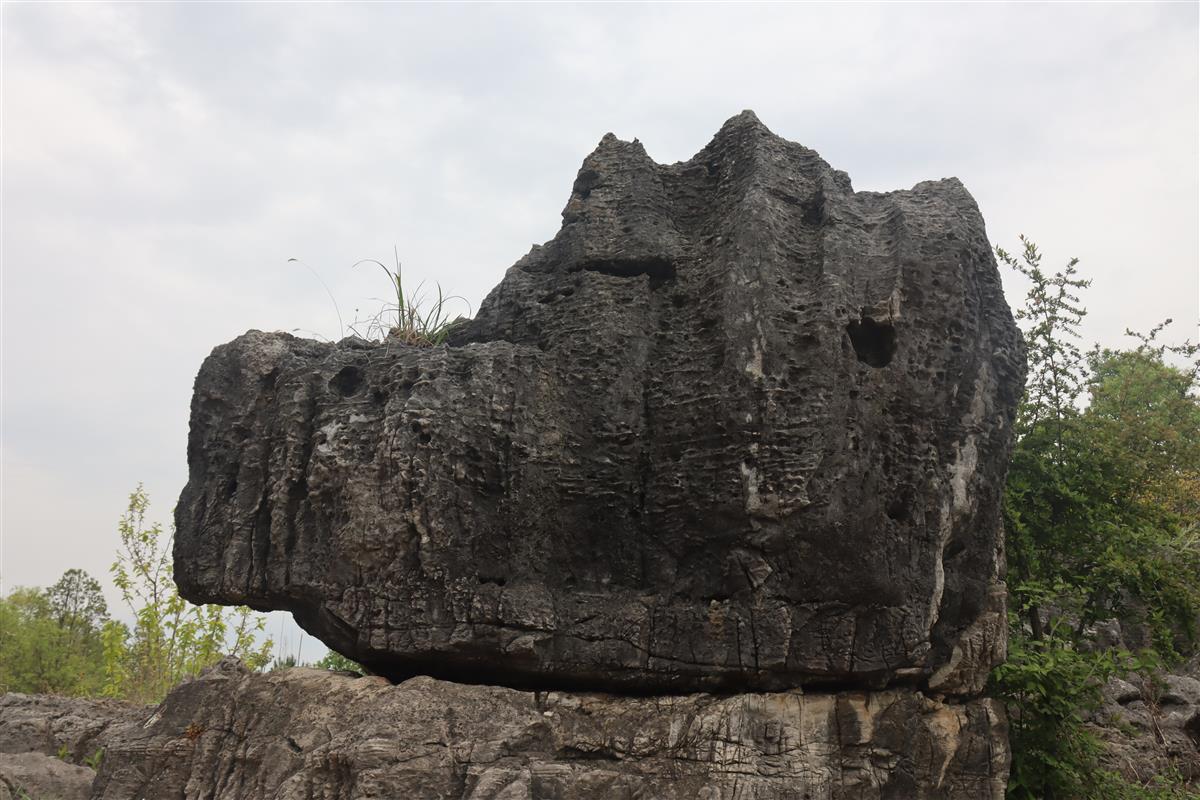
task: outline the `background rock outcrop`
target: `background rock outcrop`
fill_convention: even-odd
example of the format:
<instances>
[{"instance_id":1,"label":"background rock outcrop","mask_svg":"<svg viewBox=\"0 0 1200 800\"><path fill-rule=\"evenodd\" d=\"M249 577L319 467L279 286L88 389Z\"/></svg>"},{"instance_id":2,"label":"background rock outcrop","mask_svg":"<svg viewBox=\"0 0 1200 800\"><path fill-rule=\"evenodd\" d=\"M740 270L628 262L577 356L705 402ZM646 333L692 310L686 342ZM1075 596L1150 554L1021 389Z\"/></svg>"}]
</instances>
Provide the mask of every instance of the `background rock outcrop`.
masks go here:
<instances>
[{"instance_id":1,"label":"background rock outcrop","mask_svg":"<svg viewBox=\"0 0 1200 800\"><path fill-rule=\"evenodd\" d=\"M578 173L558 236L518 261L449 345L426 349L353 340L327 344L253 331L214 351L196 378L189 445L189 480L176 511L175 576L188 599L287 610L324 642L394 680L417 674L477 683L632 692L914 686L952 695L977 693L1005 648L999 507L1014 411L1022 387L1023 357L977 206L953 178L885 194L853 191L847 176L745 113L729 121L706 148L687 163L657 165L639 144L606 136Z\"/></svg>"},{"instance_id":2,"label":"background rock outcrop","mask_svg":"<svg viewBox=\"0 0 1200 800\"><path fill-rule=\"evenodd\" d=\"M85 763L97 763L104 758L109 736L116 727L141 723L151 711L115 701L3 692L0 696L0 800L84 800L89 797L96 772Z\"/></svg>"},{"instance_id":3,"label":"background rock outcrop","mask_svg":"<svg viewBox=\"0 0 1200 800\"><path fill-rule=\"evenodd\" d=\"M85 800L89 797L95 774L91 769L40 753L24 753L14 754L0 752L0 800Z\"/></svg>"},{"instance_id":4,"label":"background rock outcrop","mask_svg":"<svg viewBox=\"0 0 1200 800\"><path fill-rule=\"evenodd\" d=\"M70 761L80 763L103 748L104 735L113 724L144 718L143 709L122 702L51 695L32 695L17 693L3 693L0 699L0 754L40 753L50 755L61 754Z\"/></svg>"},{"instance_id":5,"label":"background rock outcrop","mask_svg":"<svg viewBox=\"0 0 1200 800\"><path fill-rule=\"evenodd\" d=\"M1195 658L1174 672L1150 675L1133 675L1110 679L1104 687L1102 705L1090 714L1089 724L1104 744L1104 764L1137 785L1146 785L1156 776L1175 776L1187 787L1200 794L1200 658Z\"/></svg>"}]
</instances>

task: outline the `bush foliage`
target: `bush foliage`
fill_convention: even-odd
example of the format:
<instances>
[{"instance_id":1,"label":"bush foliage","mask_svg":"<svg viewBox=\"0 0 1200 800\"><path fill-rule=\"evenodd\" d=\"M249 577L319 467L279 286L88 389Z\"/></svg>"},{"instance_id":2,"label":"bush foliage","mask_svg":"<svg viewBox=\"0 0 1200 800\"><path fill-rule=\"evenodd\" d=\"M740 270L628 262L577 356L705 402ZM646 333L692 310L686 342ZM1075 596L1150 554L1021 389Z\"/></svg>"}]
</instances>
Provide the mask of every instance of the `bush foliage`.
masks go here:
<instances>
[{"instance_id":1,"label":"bush foliage","mask_svg":"<svg viewBox=\"0 0 1200 800\"><path fill-rule=\"evenodd\" d=\"M1085 716L1100 704L1102 684L1110 677L1134 671L1147 673L1197 651L1196 622L1200 607L1200 404L1197 400L1196 345L1166 346L1157 341L1166 324L1137 339L1138 346L1125 350L1078 348L1078 326L1086 313L1079 295L1091 283L1078 277L1074 259L1061 272L1045 273L1037 247L1023 237L1020 257L997 248L998 258L1030 280L1030 290L1016 317L1023 323L1029 366L1026 395L1019 410L1005 505L1010 606L1010 657L993 675L993 692L1008 703L1014 759L1008 797L1028 800L1184 797L1182 786L1135 787L1103 768L1101 745L1085 726ZM1140 649L1135 654L1097 637L1098 623L1118 621L1127 643Z\"/></svg>"},{"instance_id":2,"label":"bush foliage","mask_svg":"<svg viewBox=\"0 0 1200 800\"><path fill-rule=\"evenodd\" d=\"M192 605L181 597L171 575L170 541L159 524L145 521L150 501L140 485L130 496L127 510L118 523L119 550L110 572L133 624L111 619L99 582L79 569L70 570L50 589L17 588L0 601L0 690L90 696L103 695L141 703L157 702L176 684L231 653L256 670L267 663L274 643L263 635L266 618L247 609Z\"/></svg>"}]
</instances>

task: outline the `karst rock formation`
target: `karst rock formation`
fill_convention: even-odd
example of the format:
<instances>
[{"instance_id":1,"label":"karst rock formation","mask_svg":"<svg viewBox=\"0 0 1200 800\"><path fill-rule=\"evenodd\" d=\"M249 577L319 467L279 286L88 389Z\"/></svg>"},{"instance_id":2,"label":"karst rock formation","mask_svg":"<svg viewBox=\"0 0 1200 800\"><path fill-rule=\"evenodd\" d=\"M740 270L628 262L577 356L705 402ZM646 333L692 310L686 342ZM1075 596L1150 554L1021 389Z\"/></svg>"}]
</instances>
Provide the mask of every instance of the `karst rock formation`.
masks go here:
<instances>
[{"instance_id":1,"label":"karst rock formation","mask_svg":"<svg viewBox=\"0 0 1200 800\"><path fill-rule=\"evenodd\" d=\"M1008 753L1003 713L979 693L1006 646L1000 499L1015 408L1023 386L1024 356L975 201L955 178L888 193L858 192L814 152L778 137L748 111L728 121L708 146L686 163L657 165L639 144L606 135L578 172L558 235L513 265L473 319L456 326L447 345L421 348L390 341L325 343L253 331L213 350L196 379L188 453L190 477L176 510L175 576L187 599L291 611L304 628L381 678L227 676L200 682L172 700L301 756L343 735L342 766L362 797L564 798L996 798L1002 797ZM277 783L330 780L329 769L280 771ZM301 735L326 719L326 739Z\"/></svg>"}]
</instances>

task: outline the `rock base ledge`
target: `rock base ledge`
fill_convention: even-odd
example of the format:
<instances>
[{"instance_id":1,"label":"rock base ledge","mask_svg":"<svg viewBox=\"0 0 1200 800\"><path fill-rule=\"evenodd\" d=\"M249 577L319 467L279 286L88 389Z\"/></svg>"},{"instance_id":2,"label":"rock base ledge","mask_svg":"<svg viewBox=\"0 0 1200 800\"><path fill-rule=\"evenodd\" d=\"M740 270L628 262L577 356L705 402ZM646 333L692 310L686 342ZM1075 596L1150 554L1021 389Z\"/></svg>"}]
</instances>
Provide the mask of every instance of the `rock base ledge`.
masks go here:
<instances>
[{"instance_id":1,"label":"rock base ledge","mask_svg":"<svg viewBox=\"0 0 1200 800\"><path fill-rule=\"evenodd\" d=\"M909 690L823 694L799 693L634 697L558 692L539 693L415 678L397 686L380 679L303 668L253 675L235 662L224 662L197 680L177 688L148 720L114 726L107 737L105 761L92 790L92 798L235 798L239 800L335 798L460 798L473 800L654 798L658 800L842 800L946 798L977 800L1002 799L1008 767L1006 723L1000 707L987 698L959 704L941 703Z\"/></svg>"}]
</instances>

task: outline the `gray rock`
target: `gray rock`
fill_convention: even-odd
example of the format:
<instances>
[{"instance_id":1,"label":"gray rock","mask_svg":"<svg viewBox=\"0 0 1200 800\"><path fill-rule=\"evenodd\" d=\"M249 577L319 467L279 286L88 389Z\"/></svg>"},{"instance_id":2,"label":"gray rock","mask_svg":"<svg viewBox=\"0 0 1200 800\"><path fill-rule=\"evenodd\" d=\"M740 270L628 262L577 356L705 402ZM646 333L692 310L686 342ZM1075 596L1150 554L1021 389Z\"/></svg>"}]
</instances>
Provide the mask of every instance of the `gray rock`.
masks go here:
<instances>
[{"instance_id":1,"label":"gray rock","mask_svg":"<svg viewBox=\"0 0 1200 800\"><path fill-rule=\"evenodd\" d=\"M1129 680L1110 679L1103 689L1103 706L1091 715L1090 723L1104 744L1104 761L1107 766L1120 772L1130 781L1143 785L1157 776L1176 776L1189 788L1200 791L1200 659L1182 667L1177 674L1166 673L1153 678L1133 674Z\"/></svg>"},{"instance_id":2,"label":"gray rock","mask_svg":"<svg viewBox=\"0 0 1200 800\"><path fill-rule=\"evenodd\" d=\"M395 686L380 677L362 678L304 668L255 675L228 661L199 679L176 688L150 720L115 726L106 737L107 757L91 791L93 800L309 800L313 798L377 798L491 800L608 800L619 797L675 800L917 800L925 798L1001 800L1007 771L1006 733L1002 715L990 699L945 705L906 689L876 692L747 694L638 697L552 692L533 693L415 678Z\"/></svg>"},{"instance_id":3,"label":"gray rock","mask_svg":"<svg viewBox=\"0 0 1200 800\"><path fill-rule=\"evenodd\" d=\"M112 724L144 717L145 709L117 701L46 695L32 695L16 693L0 693L0 754L40 753L49 756L61 756L78 765L103 749L103 735Z\"/></svg>"},{"instance_id":4,"label":"gray rock","mask_svg":"<svg viewBox=\"0 0 1200 800\"><path fill-rule=\"evenodd\" d=\"M848 178L807 149L773 135L749 111L730 120L707 147L687 163L657 165L639 144L605 136L578 174L558 236L519 260L447 346L423 348L350 339L333 345L254 331L214 350L196 378L188 453L190 477L176 510L175 575L188 600L290 610L309 632L378 673L398 680L417 674L477 683L637 692L914 685L947 694L975 694L1006 649L999 506L1025 362L978 209L961 183L951 178L885 194L853 191Z\"/></svg>"},{"instance_id":5,"label":"gray rock","mask_svg":"<svg viewBox=\"0 0 1200 800\"><path fill-rule=\"evenodd\" d=\"M148 711L121 702L57 696L0 693L0 800L83 800L88 797L95 773L83 762L103 758L108 734L114 726L144 719Z\"/></svg>"},{"instance_id":6,"label":"gray rock","mask_svg":"<svg viewBox=\"0 0 1200 800\"><path fill-rule=\"evenodd\" d=\"M88 800L95 773L87 767L71 764L50 756L34 752L19 753L0 753L0 800Z\"/></svg>"}]
</instances>

